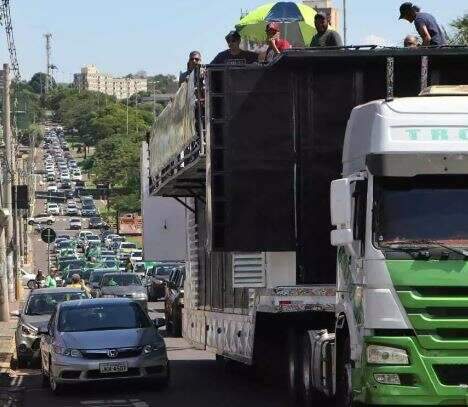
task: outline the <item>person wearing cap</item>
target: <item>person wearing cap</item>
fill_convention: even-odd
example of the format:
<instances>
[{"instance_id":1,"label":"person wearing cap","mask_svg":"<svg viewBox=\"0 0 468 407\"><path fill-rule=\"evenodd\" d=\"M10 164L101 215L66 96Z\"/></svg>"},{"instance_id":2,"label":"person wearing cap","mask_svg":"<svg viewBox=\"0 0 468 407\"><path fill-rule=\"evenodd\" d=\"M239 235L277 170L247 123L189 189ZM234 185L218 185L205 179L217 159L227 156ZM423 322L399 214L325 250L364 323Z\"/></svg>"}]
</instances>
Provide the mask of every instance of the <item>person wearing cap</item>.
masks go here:
<instances>
[{"instance_id":1,"label":"person wearing cap","mask_svg":"<svg viewBox=\"0 0 468 407\"><path fill-rule=\"evenodd\" d=\"M189 55L189 59L187 63L187 70L184 72L180 73L179 80L179 88L182 84L182 83L186 82L191 73L197 66L201 64L201 53L198 51L191 51Z\"/></svg>"},{"instance_id":2,"label":"person wearing cap","mask_svg":"<svg viewBox=\"0 0 468 407\"><path fill-rule=\"evenodd\" d=\"M271 62L275 56L279 54L285 50L291 48L290 43L285 39L281 39L280 32L280 27L278 23L274 22L267 24L266 31L268 48L265 55L265 62Z\"/></svg>"},{"instance_id":3,"label":"person wearing cap","mask_svg":"<svg viewBox=\"0 0 468 407\"><path fill-rule=\"evenodd\" d=\"M421 12L419 7L410 2L405 2L400 7L400 15L399 19L404 19L411 23L414 23L416 29L422 39L422 46L442 46L447 44L445 36L435 17L428 13Z\"/></svg>"},{"instance_id":4,"label":"person wearing cap","mask_svg":"<svg viewBox=\"0 0 468 407\"><path fill-rule=\"evenodd\" d=\"M413 35L407 35L404 40L404 47L407 48L418 48L419 46L419 41L417 36Z\"/></svg>"},{"instance_id":5,"label":"person wearing cap","mask_svg":"<svg viewBox=\"0 0 468 407\"><path fill-rule=\"evenodd\" d=\"M248 64L253 63L258 61L258 54L254 52L243 50L240 47L241 38L240 34L236 31L231 31L226 35L225 39L228 45L228 49L219 53L211 62L211 64Z\"/></svg>"},{"instance_id":6,"label":"person wearing cap","mask_svg":"<svg viewBox=\"0 0 468 407\"><path fill-rule=\"evenodd\" d=\"M329 28L329 20L327 15L323 13L317 13L314 18L314 22L317 33L313 37L311 42L310 47L339 47L343 46L343 42L339 33Z\"/></svg>"}]
</instances>

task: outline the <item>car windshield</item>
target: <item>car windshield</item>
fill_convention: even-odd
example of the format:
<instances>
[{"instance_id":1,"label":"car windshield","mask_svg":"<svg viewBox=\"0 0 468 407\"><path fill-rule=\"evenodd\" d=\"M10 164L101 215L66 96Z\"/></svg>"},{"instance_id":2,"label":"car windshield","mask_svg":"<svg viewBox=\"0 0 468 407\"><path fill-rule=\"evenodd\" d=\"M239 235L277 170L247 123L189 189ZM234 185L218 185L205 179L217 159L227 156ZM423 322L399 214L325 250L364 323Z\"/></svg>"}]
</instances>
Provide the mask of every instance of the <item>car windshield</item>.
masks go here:
<instances>
[{"instance_id":1,"label":"car windshield","mask_svg":"<svg viewBox=\"0 0 468 407\"><path fill-rule=\"evenodd\" d=\"M386 244L425 241L435 241L457 246L468 246L468 213L465 207L466 197L468 200L468 187L466 183L466 177L447 175L440 176L419 176L412 178L375 178L375 185L374 236L378 244L382 245Z\"/></svg>"},{"instance_id":2,"label":"car windshield","mask_svg":"<svg viewBox=\"0 0 468 407\"><path fill-rule=\"evenodd\" d=\"M96 331L117 330L147 328L151 327L151 322L140 307L140 306L134 303L124 303L120 304L106 304L82 306L74 308L68 307L61 310L58 320L58 332L75 332Z\"/></svg>"},{"instance_id":3,"label":"car windshield","mask_svg":"<svg viewBox=\"0 0 468 407\"><path fill-rule=\"evenodd\" d=\"M156 268L156 272L155 275L160 276L169 276L170 272L173 270L173 266L169 266L163 267L164 266L159 266Z\"/></svg>"},{"instance_id":4,"label":"car windshield","mask_svg":"<svg viewBox=\"0 0 468 407\"><path fill-rule=\"evenodd\" d=\"M110 274L104 276L102 280L101 286L105 287L122 286L130 286L141 285L141 281L140 281L139 277L133 274L122 274L114 275Z\"/></svg>"},{"instance_id":5,"label":"car windshield","mask_svg":"<svg viewBox=\"0 0 468 407\"><path fill-rule=\"evenodd\" d=\"M90 276L89 282L91 283L89 284L95 283L99 283L101 280L104 274L106 274L106 271L98 271L100 272L93 271ZM109 272L108 270L107 273Z\"/></svg>"},{"instance_id":6,"label":"car windshield","mask_svg":"<svg viewBox=\"0 0 468 407\"><path fill-rule=\"evenodd\" d=\"M48 315L52 314L57 304L65 301L83 299L87 296L83 293L78 292L74 293L65 293L48 293L32 295L29 300L27 306L25 314L28 315Z\"/></svg>"}]
</instances>

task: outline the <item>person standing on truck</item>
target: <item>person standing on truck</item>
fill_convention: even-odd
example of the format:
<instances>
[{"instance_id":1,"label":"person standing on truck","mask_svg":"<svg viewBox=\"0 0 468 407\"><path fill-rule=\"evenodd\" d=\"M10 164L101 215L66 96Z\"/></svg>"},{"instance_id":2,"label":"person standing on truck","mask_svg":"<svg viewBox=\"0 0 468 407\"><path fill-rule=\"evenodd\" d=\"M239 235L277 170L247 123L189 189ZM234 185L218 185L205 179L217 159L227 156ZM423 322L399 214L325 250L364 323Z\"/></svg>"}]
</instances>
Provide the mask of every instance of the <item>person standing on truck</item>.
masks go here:
<instances>
[{"instance_id":1,"label":"person standing on truck","mask_svg":"<svg viewBox=\"0 0 468 407\"><path fill-rule=\"evenodd\" d=\"M435 17L428 13L421 12L419 7L410 2L405 2L400 7L400 15L399 19L404 19L411 23L414 23L416 29L423 41L422 46L442 46L447 44L447 42L444 33L435 18Z\"/></svg>"},{"instance_id":2,"label":"person standing on truck","mask_svg":"<svg viewBox=\"0 0 468 407\"><path fill-rule=\"evenodd\" d=\"M417 36L413 35L409 35L405 37L404 42L404 47L407 48L418 48L419 46L419 41Z\"/></svg>"},{"instance_id":3,"label":"person standing on truck","mask_svg":"<svg viewBox=\"0 0 468 407\"><path fill-rule=\"evenodd\" d=\"M179 87L184 83L186 82L191 73L197 66L201 64L202 59L201 57L201 53L198 51L191 51L189 55L189 59L187 63L187 69L186 71L181 73L179 77Z\"/></svg>"},{"instance_id":4,"label":"person standing on truck","mask_svg":"<svg viewBox=\"0 0 468 407\"><path fill-rule=\"evenodd\" d=\"M279 23L273 22L266 25L266 31L268 48L266 52L264 62L270 62L274 59L276 55L278 55L285 50L291 48L290 43L285 39L281 39L280 28Z\"/></svg>"},{"instance_id":5,"label":"person standing on truck","mask_svg":"<svg viewBox=\"0 0 468 407\"><path fill-rule=\"evenodd\" d=\"M310 47L339 47L343 46L343 42L339 33L329 28L329 20L328 16L324 13L317 13L314 18L314 22L317 32L313 37L311 42Z\"/></svg>"},{"instance_id":6,"label":"person standing on truck","mask_svg":"<svg viewBox=\"0 0 468 407\"><path fill-rule=\"evenodd\" d=\"M227 43L228 49L219 53L211 62L211 64L248 64L253 63L258 61L258 54L254 52L242 50L240 47L241 38L240 34L236 31L231 31L226 35L225 39Z\"/></svg>"}]
</instances>

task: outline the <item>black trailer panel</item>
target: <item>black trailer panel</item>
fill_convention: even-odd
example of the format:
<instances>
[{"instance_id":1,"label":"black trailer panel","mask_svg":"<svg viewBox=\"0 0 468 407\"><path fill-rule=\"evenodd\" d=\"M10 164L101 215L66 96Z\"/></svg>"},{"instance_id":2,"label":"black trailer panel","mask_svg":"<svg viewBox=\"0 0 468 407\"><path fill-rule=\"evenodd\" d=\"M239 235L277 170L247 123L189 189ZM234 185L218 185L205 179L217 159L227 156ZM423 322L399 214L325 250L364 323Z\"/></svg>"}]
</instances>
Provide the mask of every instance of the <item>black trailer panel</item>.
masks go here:
<instances>
[{"instance_id":1,"label":"black trailer panel","mask_svg":"<svg viewBox=\"0 0 468 407\"><path fill-rule=\"evenodd\" d=\"M298 251L298 283L335 283L335 250L330 246L329 191L330 181L340 176L342 148L347 121L352 109L357 105L378 99L415 96L429 84L463 84L467 82L468 62L468 48L411 50L393 49L355 51L347 50L326 51L294 50L283 55L275 64L265 67L251 66L209 67L208 95L209 111L207 173L207 236L210 248L214 251Z\"/></svg>"}]
</instances>

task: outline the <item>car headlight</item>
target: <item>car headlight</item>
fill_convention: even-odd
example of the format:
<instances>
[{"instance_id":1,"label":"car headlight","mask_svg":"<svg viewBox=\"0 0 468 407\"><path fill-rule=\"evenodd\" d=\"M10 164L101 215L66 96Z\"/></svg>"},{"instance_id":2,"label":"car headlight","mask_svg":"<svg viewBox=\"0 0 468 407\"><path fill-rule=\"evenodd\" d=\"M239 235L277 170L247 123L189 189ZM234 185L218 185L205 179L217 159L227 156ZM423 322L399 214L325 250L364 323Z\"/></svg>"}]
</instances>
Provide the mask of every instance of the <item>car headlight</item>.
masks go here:
<instances>
[{"instance_id":1,"label":"car headlight","mask_svg":"<svg viewBox=\"0 0 468 407\"><path fill-rule=\"evenodd\" d=\"M165 343L163 342L160 343L150 344L144 346L143 349L143 353L147 355L152 353L153 352L161 351L165 349Z\"/></svg>"},{"instance_id":2,"label":"car headlight","mask_svg":"<svg viewBox=\"0 0 468 407\"><path fill-rule=\"evenodd\" d=\"M115 298L115 296L110 294L104 294L106 295L102 295L101 298Z\"/></svg>"},{"instance_id":3,"label":"car headlight","mask_svg":"<svg viewBox=\"0 0 468 407\"><path fill-rule=\"evenodd\" d=\"M76 349L70 349L54 345L53 348L54 353L58 354L59 355L73 357L77 358L82 356L80 351Z\"/></svg>"},{"instance_id":4,"label":"car headlight","mask_svg":"<svg viewBox=\"0 0 468 407\"><path fill-rule=\"evenodd\" d=\"M178 299L180 305L184 305L184 297L179 297L179 301Z\"/></svg>"},{"instance_id":5,"label":"car headlight","mask_svg":"<svg viewBox=\"0 0 468 407\"><path fill-rule=\"evenodd\" d=\"M22 325L21 326L21 330L22 334L30 336L31 335L36 335L37 333L37 331L31 327L30 326Z\"/></svg>"},{"instance_id":6,"label":"car headlight","mask_svg":"<svg viewBox=\"0 0 468 407\"><path fill-rule=\"evenodd\" d=\"M409 365L409 359L408 355L406 351L402 349L383 346L375 345L367 345L367 362L373 364L396 365Z\"/></svg>"},{"instance_id":7,"label":"car headlight","mask_svg":"<svg viewBox=\"0 0 468 407\"><path fill-rule=\"evenodd\" d=\"M134 299L147 300L147 294L143 293L133 293L132 296Z\"/></svg>"}]
</instances>

